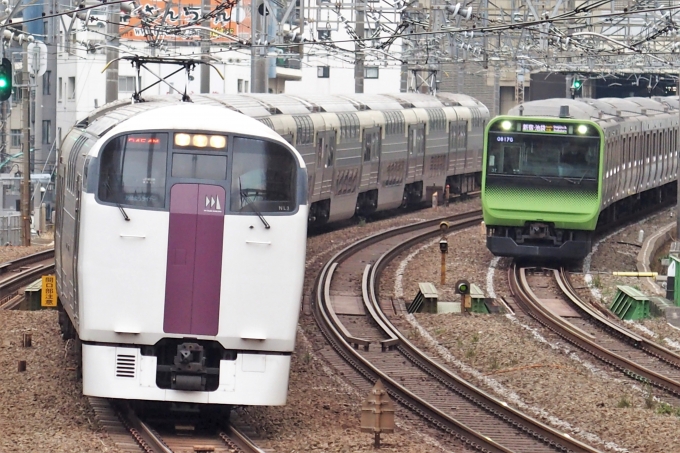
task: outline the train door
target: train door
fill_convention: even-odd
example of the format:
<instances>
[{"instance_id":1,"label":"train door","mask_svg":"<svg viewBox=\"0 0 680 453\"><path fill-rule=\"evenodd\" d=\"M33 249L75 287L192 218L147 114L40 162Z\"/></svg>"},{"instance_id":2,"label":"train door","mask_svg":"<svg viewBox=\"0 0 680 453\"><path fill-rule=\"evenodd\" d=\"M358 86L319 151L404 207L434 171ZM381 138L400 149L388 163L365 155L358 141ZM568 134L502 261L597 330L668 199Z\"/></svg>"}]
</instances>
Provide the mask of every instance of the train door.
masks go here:
<instances>
[{"instance_id":1,"label":"train door","mask_svg":"<svg viewBox=\"0 0 680 453\"><path fill-rule=\"evenodd\" d=\"M652 143L650 151L651 166L650 167L650 178L648 182L652 184L656 182L657 177L658 161L657 156L660 144L660 132L652 132Z\"/></svg>"},{"instance_id":2,"label":"train door","mask_svg":"<svg viewBox=\"0 0 680 453\"><path fill-rule=\"evenodd\" d=\"M199 335L216 335L218 331L221 286L222 254L224 235L225 209L227 201L225 188L219 185L188 183L175 183L170 190L170 199L164 315L163 330L168 333ZM240 197L249 197L247 193L241 192Z\"/></svg>"},{"instance_id":3,"label":"train door","mask_svg":"<svg viewBox=\"0 0 680 453\"><path fill-rule=\"evenodd\" d=\"M460 121L458 125L458 139L457 143L459 160L460 164L457 168L457 173L467 173L466 164L468 157L471 152L468 148L468 121L466 120L464 121Z\"/></svg>"},{"instance_id":4,"label":"train door","mask_svg":"<svg viewBox=\"0 0 680 453\"><path fill-rule=\"evenodd\" d=\"M423 176L425 155L425 124L415 124L409 126L408 133L408 150L407 173L407 183L414 182L418 177Z\"/></svg>"},{"instance_id":5,"label":"train door","mask_svg":"<svg viewBox=\"0 0 680 453\"><path fill-rule=\"evenodd\" d=\"M313 196L317 197L321 195L322 191L323 175L324 165L323 167L324 149L326 140L323 132L319 132L317 135L315 164L314 173L314 179L315 183L314 187Z\"/></svg>"},{"instance_id":6,"label":"train door","mask_svg":"<svg viewBox=\"0 0 680 453\"><path fill-rule=\"evenodd\" d=\"M81 178L79 174L76 178L74 220L74 232L73 255L72 269L73 281L73 311L74 317L78 318L79 309L78 286L78 258L80 221L81 201Z\"/></svg>"},{"instance_id":7,"label":"train door","mask_svg":"<svg viewBox=\"0 0 680 453\"><path fill-rule=\"evenodd\" d=\"M320 171L322 184L321 185L321 195L331 194L333 187L336 147L336 132L331 130L331 131L320 132L317 136L317 149L321 151Z\"/></svg>"},{"instance_id":8,"label":"train door","mask_svg":"<svg viewBox=\"0 0 680 453\"><path fill-rule=\"evenodd\" d=\"M458 121L449 122L449 143L447 155L447 175L454 174L456 166L458 133Z\"/></svg>"},{"instance_id":9,"label":"train door","mask_svg":"<svg viewBox=\"0 0 680 453\"><path fill-rule=\"evenodd\" d=\"M379 179L380 156L382 128L376 126L375 128L365 129L363 133L362 152L362 158L360 186L363 187L372 186L378 183Z\"/></svg>"}]
</instances>

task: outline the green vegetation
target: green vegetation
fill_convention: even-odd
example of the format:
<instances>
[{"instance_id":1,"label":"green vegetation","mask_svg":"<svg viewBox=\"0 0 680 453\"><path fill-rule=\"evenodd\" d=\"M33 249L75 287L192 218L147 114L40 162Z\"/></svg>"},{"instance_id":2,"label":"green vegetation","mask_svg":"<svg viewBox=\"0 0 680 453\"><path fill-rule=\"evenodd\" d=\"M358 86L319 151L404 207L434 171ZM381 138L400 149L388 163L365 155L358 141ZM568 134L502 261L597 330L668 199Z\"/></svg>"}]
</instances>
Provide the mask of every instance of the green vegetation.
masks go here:
<instances>
[{"instance_id":1,"label":"green vegetation","mask_svg":"<svg viewBox=\"0 0 680 453\"><path fill-rule=\"evenodd\" d=\"M649 383L645 383L645 407L648 409L654 409L656 406L656 401L654 400L654 396L652 391L652 387Z\"/></svg>"},{"instance_id":2,"label":"green vegetation","mask_svg":"<svg viewBox=\"0 0 680 453\"><path fill-rule=\"evenodd\" d=\"M599 275L596 275L592 280L592 286L598 289L601 289L602 287L602 283Z\"/></svg>"},{"instance_id":3,"label":"green vegetation","mask_svg":"<svg viewBox=\"0 0 680 453\"><path fill-rule=\"evenodd\" d=\"M617 407L620 408L626 408L631 407L631 403L626 395L622 395L617 404Z\"/></svg>"}]
</instances>

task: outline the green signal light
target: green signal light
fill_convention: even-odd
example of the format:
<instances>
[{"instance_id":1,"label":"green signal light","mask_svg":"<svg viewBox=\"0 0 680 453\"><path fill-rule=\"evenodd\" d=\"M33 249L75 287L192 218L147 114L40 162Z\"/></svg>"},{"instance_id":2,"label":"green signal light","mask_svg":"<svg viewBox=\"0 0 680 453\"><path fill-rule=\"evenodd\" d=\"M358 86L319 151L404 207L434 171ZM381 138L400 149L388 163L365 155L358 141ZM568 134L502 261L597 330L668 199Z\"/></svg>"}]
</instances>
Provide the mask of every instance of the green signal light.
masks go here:
<instances>
[{"instance_id":1,"label":"green signal light","mask_svg":"<svg viewBox=\"0 0 680 453\"><path fill-rule=\"evenodd\" d=\"M3 78L0 78L0 88L5 88L7 85L7 80Z\"/></svg>"},{"instance_id":2,"label":"green signal light","mask_svg":"<svg viewBox=\"0 0 680 453\"><path fill-rule=\"evenodd\" d=\"M467 285L460 285L459 290L462 292L467 292Z\"/></svg>"},{"instance_id":3,"label":"green signal light","mask_svg":"<svg viewBox=\"0 0 680 453\"><path fill-rule=\"evenodd\" d=\"M581 80L575 79L572 83L572 88L577 90L581 88L583 83Z\"/></svg>"}]
</instances>

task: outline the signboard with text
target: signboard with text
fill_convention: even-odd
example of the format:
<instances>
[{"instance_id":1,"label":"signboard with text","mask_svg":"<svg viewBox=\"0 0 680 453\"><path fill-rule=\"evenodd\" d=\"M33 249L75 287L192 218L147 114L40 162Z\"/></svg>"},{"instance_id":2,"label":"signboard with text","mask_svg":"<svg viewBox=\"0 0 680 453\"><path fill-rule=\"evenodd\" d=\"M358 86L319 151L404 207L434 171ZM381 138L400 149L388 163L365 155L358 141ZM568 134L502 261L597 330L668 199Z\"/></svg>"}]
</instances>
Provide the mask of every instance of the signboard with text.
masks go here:
<instances>
[{"instance_id":1,"label":"signboard with text","mask_svg":"<svg viewBox=\"0 0 680 453\"><path fill-rule=\"evenodd\" d=\"M42 279L41 302L41 307L57 307L56 279L54 275L50 275L48 276L43 276Z\"/></svg>"},{"instance_id":2,"label":"signboard with text","mask_svg":"<svg viewBox=\"0 0 680 453\"><path fill-rule=\"evenodd\" d=\"M158 0L141 0L141 10L146 17L156 17L153 24L158 25L162 23L166 26L187 26L194 23L201 17L201 0L182 0L176 3L172 1L167 9L167 2ZM250 0L242 0L232 8L222 11L208 21L202 22L200 27L209 27L213 30L239 38L250 39ZM146 40L145 33L141 25L141 20L133 14L130 18L122 18L120 29L121 39L138 40ZM186 41L199 40L202 35L202 31L195 29L188 29L177 35L167 35L163 37L168 40ZM234 42L228 38L215 34L210 37L212 42ZM221 3L216 0L211 0L210 10L214 10Z\"/></svg>"}]
</instances>

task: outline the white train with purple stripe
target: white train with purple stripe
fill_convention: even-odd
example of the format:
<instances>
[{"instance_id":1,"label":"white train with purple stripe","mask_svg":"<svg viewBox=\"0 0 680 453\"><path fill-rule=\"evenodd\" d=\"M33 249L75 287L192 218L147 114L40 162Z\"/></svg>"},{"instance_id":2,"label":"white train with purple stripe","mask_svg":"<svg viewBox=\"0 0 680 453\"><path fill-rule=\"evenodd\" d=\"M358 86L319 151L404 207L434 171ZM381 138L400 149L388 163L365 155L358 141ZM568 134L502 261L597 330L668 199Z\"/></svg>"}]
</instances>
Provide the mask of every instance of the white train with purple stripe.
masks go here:
<instances>
[{"instance_id":1,"label":"white train with purple stripe","mask_svg":"<svg viewBox=\"0 0 680 453\"><path fill-rule=\"evenodd\" d=\"M62 143L58 169L58 208L55 249L61 327L64 338L74 338L82 353L83 390L86 395L128 399L228 405L284 405L303 287L308 211L307 171L299 153L271 129L257 120L217 105L181 102L168 97L132 104L128 101L106 105L75 126Z\"/></svg>"}]
</instances>

